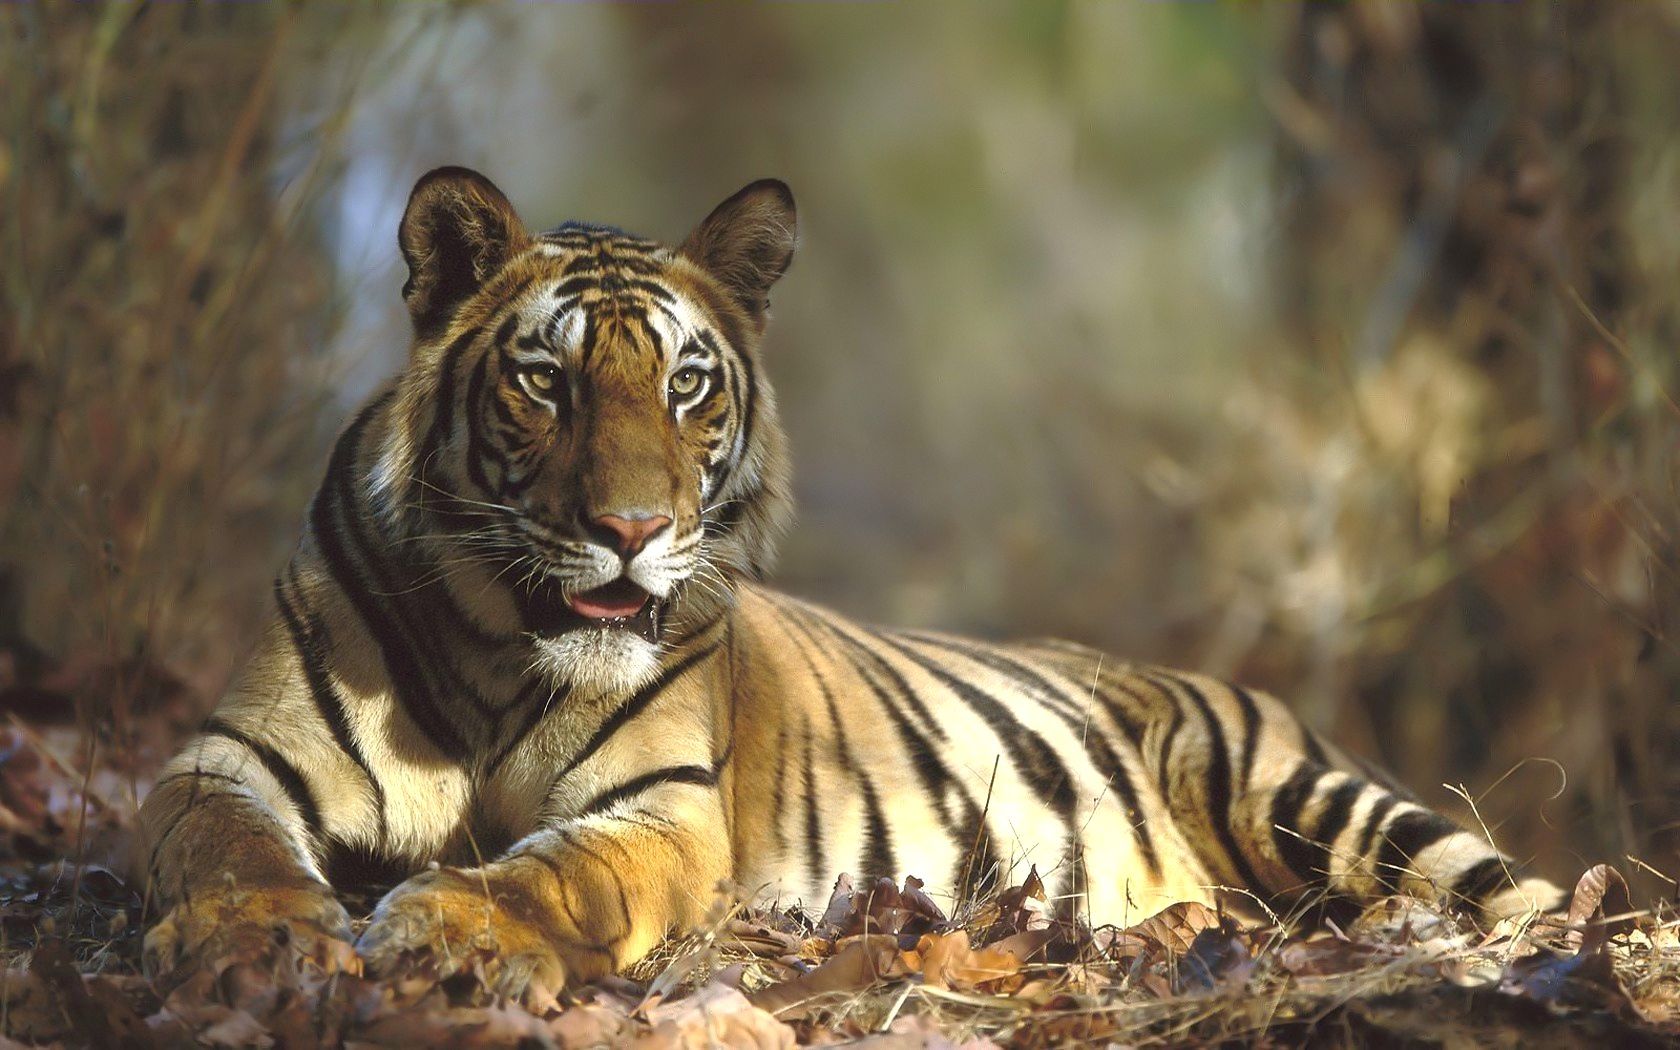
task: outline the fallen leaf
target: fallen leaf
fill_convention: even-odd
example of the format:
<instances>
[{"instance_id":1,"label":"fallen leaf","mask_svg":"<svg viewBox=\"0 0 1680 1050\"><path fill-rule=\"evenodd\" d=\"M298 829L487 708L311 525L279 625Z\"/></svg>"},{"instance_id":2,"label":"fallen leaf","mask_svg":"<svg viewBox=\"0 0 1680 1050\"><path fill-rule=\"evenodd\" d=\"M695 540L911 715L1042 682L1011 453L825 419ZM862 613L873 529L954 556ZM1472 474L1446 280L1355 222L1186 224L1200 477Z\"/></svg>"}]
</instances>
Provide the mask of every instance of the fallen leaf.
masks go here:
<instances>
[{"instance_id":1,"label":"fallen leaf","mask_svg":"<svg viewBox=\"0 0 1680 1050\"><path fill-rule=\"evenodd\" d=\"M670 1048L681 1050L710 1050L714 1047L780 1049L795 1046L794 1031L760 1005L756 1005L735 988L713 982L684 999L664 1004L649 1012L648 1019L653 1028L631 1045L648 1050Z\"/></svg>"},{"instance_id":2,"label":"fallen leaf","mask_svg":"<svg viewBox=\"0 0 1680 1050\"><path fill-rule=\"evenodd\" d=\"M855 889L853 881L849 874L841 873L837 879L827 906L819 923L819 927L835 931L842 929L848 922L854 910Z\"/></svg>"},{"instance_id":3,"label":"fallen leaf","mask_svg":"<svg viewBox=\"0 0 1680 1050\"><path fill-rule=\"evenodd\" d=\"M992 947L975 950L971 946L967 930L958 930L950 933L923 935L915 951L924 982L929 987L972 991L1007 992L1019 987L1022 960L1011 952ZM917 967L907 954L907 963L913 970Z\"/></svg>"},{"instance_id":4,"label":"fallen leaf","mask_svg":"<svg viewBox=\"0 0 1680 1050\"><path fill-rule=\"evenodd\" d=\"M274 1045L273 1037L257 1019L246 1011L227 1009L224 1016L218 1021L198 1033L197 1039L212 1046L229 1047L268 1047Z\"/></svg>"},{"instance_id":5,"label":"fallen leaf","mask_svg":"<svg viewBox=\"0 0 1680 1050\"><path fill-rule=\"evenodd\" d=\"M92 983L79 974L63 943L55 939L49 939L36 946L30 970L41 977L76 1030L96 1045L150 1046L154 1043L150 1029L117 988L96 978Z\"/></svg>"},{"instance_id":6,"label":"fallen leaf","mask_svg":"<svg viewBox=\"0 0 1680 1050\"><path fill-rule=\"evenodd\" d=\"M899 894L903 904L913 915L921 917L935 923L944 923L947 917L930 896L923 891L925 884L921 879L914 876L906 876Z\"/></svg>"},{"instance_id":7,"label":"fallen leaf","mask_svg":"<svg viewBox=\"0 0 1680 1050\"><path fill-rule=\"evenodd\" d=\"M556 1042L565 1047L619 1046L632 1029L633 1022L622 1013L598 1004L586 1003L566 1010L549 1023L549 1032Z\"/></svg>"},{"instance_id":8,"label":"fallen leaf","mask_svg":"<svg viewBox=\"0 0 1680 1050\"><path fill-rule=\"evenodd\" d=\"M904 905L899 889L890 878L883 877L876 880L867 894L854 898L854 910L842 928L843 935L848 936L864 934L899 934L911 913Z\"/></svg>"},{"instance_id":9,"label":"fallen leaf","mask_svg":"<svg viewBox=\"0 0 1680 1050\"><path fill-rule=\"evenodd\" d=\"M1030 868L1028 876L1021 885L1004 890L999 896L998 902L1001 914L1000 920L1013 932L1044 928L1050 923L1047 893L1035 865Z\"/></svg>"},{"instance_id":10,"label":"fallen leaf","mask_svg":"<svg viewBox=\"0 0 1680 1050\"><path fill-rule=\"evenodd\" d=\"M34 1042L48 1042L67 1036L72 1030L68 1012L57 995L40 975L18 969L0 970L0 998L6 1005L4 1035Z\"/></svg>"},{"instance_id":11,"label":"fallen leaf","mask_svg":"<svg viewBox=\"0 0 1680 1050\"><path fill-rule=\"evenodd\" d=\"M1596 952L1609 937L1628 932L1634 928L1630 895L1626 880L1616 868L1600 863L1587 870L1579 879L1571 900L1567 921L1570 928L1567 935L1568 943L1583 953Z\"/></svg>"},{"instance_id":12,"label":"fallen leaf","mask_svg":"<svg viewBox=\"0 0 1680 1050\"><path fill-rule=\"evenodd\" d=\"M725 943L735 944L759 956L775 958L798 953L803 943L799 937L770 927L764 924L740 919L732 919L724 925Z\"/></svg>"},{"instance_id":13,"label":"fallen leaf","mask_svg":"<svg viewBox=\"0 0 1680 1050\"><path fill-rule=\"evenodd\" d=\"M1176 903L1121 932L1122 936L1131 935L1170 953L1179 954L1189 951L1197 936L1205 930L1217 929L1221 922L1217 912L1202 903L1192 901Z\"/></svg>"},{"instance_id":14,"label":"fallen leaf","mask_svg":"<svg viewBox=\"0 0 1680 1050\"><path fill-rule=\"evenodd\" d=\"M1051 926L1037 929L1021 931L991 943L990 948L1012 954L1025 963L1033 961L1045 952L1046 947L1053 941L1058 940L1061 931Z\"/></svg>"},{"instance_id":15,"label":"fallen leaf","mask_svg":"<svg viewBox=\"0 0 1680 1050\"><path fill-rule=\"evenodd\" d=\"M870 935L852 938L828 960L810 972L764 988L751 997L752 1003L782 1019L797 1019L808 1015L808 1004L815 999L858 992L887 977L901 975L906 971L901 963L896 937L885 935Z\"/></svg>"},{"instance_id":16,"label":"fallen leaf","mask_svg":"<svg viewBox=\"0 0 1680 1050\"><path fill-rule=\"evenodd\" d=\"M1406 955L1406 949L1394 945L1326 936L1317 936L1304 940L1294 940L1282 946L1275 955L1278 966L1286 972L1296 977L1318 977L1344 974L1391 962Z\"/></svg>"}]
</instances>

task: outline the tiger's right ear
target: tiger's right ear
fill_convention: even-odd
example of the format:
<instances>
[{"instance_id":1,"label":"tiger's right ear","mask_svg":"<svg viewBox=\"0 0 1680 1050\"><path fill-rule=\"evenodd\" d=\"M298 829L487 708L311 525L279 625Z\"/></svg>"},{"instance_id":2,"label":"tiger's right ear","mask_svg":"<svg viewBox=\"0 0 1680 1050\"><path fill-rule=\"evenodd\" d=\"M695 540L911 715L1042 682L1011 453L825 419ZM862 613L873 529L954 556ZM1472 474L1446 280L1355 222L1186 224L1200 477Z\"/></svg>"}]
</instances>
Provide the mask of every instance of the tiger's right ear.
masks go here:
<instances>
[{"instance_id":1,"label":"tiger's right ear","mask_svg":"<svg viewBox=\"0 0 1680 1050\"><path fill-rule=\"evenodd\" d=\"M410 272L402 290L418 335L425 337L443 330L459 305L479 288L531 239L528 232L503 193L489 180L475 171L459 167L441 167L424 174L414 187L399 228L399 245Z\"/></svg>"}]
</instances>

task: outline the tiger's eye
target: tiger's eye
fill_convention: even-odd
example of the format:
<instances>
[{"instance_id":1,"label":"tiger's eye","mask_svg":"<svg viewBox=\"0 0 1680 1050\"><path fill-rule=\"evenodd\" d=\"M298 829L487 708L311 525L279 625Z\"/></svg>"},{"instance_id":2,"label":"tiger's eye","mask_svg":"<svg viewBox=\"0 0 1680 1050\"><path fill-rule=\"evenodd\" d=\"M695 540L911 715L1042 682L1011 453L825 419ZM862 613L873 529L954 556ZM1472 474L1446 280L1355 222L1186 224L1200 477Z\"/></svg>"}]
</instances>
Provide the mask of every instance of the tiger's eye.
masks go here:
<instances>
[{"instance_id":1,"label":"tiger's eye","mask_svg":"<svg viewBox=\"0 0 1680 1050\"><path fill-rule=\"evenodd\" d=\"M524 371L524 377L527 383L535 392L547 394L553 391L558 384L560 376L557 368L551 365L540 364L526 367Z\"/></svg>"},{"instance_id":2,"label":"tiger's eye","mask_svg":"<svg viewBox=\"0 0 1680 1050\"><path fill-rule=\"evenodd\" d=\"M673 375L669 382L669 388L672 395L679 398L691 396L700 389L706 378L704 371L698 368L688 367L680 370Z\"/></svg>"}]
</instances>

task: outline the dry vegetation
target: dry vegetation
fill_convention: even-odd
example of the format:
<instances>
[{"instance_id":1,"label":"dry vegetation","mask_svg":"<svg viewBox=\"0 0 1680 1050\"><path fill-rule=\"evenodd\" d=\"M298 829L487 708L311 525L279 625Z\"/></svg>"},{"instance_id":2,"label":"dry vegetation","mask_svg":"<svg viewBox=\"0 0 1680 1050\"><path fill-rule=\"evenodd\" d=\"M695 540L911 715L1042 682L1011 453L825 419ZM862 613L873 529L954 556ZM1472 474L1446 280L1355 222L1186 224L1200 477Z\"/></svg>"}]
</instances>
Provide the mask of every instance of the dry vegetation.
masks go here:
<instances>
[{"instance_id":1,"label":"dry vegetation","mask_svg":"<svg viewBox=\"0 0 1680 1050\"><path fill-rule=\"evenodd\" d=\"M247 5L6 6L0 21L0 709L0 944L8 961L0 1027L12 1037L80 1043L473 1043L878 1038L899 1046L934 1041L1319 1044L1652 1040L1674 1031L1680 952L1662 906L1680 872L1680 655L1668 627L1680 605L1676 308L1680 16L1671 5L1347 5L1237 13L1025 4L992 22L936 12L533 11L543 33L498 10L371 16ZM202 716L265 614L266 596L345 406L342 320L351 299L390 299L396 286L333 270L346 164L377 147L405 180L432 160L526 172L554 158L494 156L539 110L443 108L433 57L495 97L508 68L551 70L538 86L580 139L605 145L564 184L600 218L668 219L767 169L787 175L808 203L806 252L779 301L775 372L799 450L810 527L788 552L792 585L874 617L1000 633L1067 633L1123 653L1233 674L1297 698L1311 721L1374 753L1413 785L1466 784L1503 845L1562 879L1607 859L1628 874L1639 920L1484 935L1408 905L1345 928L1176 911L1120 932L1048 929L1018 900L932 918L877 894L827 917L723 910L712 928L543 1019L482 999L472 981L442 990L365 982L330 951L300 965L241 960L173 989L148 985L133 969L144 902L121 875L127 821L155 763ZM1197 274L1231 263L1196 251L1240 228L1236 292Z\"/></svg>"},{"instance_id":2,"label":"dry vegetation","mask_svg":"<svg viewBox=\"0 0 1680 1050\"><path fill-rule=\"evenodd\" d=\"M1606 865L1583 874L1567 918L1517 921L1487 932L1421 902L1396 897L1339 926L1302 910L1278 916L1233 895L1226 911L1181 903L1126 927L1091 928L1058 921L1037 874L978 900L937 899L915 878L857 886L843 874L823 911L738 903L752 893L723 895L700 931L665 945L626 974L526 1009L487 991L497 960L488 956L441 984L421 971L383 982L363 977L351 946L337 941L227 955L208 968L149 980L138 975L140 896L105 866L37 862L75 851L78 837L121 829L133 813L119 800L120 777L81 778L42 735L16 728L6 735L0 789L9 870L0 920L10 967L0 973L0 1024L12 1040L89 1046L488 1046L785 1047L843 1042L873 1047L1125 1045L1668 1045L1680 1035L1680 918L1631 910L1626 883Z\"/></svg>"}]
</instances>

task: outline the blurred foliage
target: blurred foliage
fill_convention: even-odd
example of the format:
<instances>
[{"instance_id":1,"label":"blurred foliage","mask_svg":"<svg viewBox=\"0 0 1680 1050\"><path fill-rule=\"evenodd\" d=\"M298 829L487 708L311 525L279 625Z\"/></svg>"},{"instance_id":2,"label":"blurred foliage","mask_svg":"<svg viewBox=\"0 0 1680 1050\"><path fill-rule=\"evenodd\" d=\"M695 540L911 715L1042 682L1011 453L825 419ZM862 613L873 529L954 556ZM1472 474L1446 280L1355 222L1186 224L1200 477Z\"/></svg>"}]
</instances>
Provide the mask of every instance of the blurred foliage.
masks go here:
<instances>
[{"instance_id":1,"label":"blurred foliage","mask_svg":"<svg viewBox=\"0 0 1680 1050\"><path fill-rule=\"evenodd\" d=\"M586 217L673 239L737 186L766 173L787 179L802 202L802 253L775 298L769 361L794 441L804 519L785 550L782 584L871 619L989 633L1069 635L1124 655L1237 675L1293 698L1310 719L1377 755L1434 802L1452 801L1432 785L1465 783L1512 850L1594 858L1630 853L1675 872L1679 665L1666 629L1676 601L1674 277L1678 13L1672 5L1339 5L1257 8L1022 1L979 17L957 5L433 7L10 7L1 13L4 312L0 333L0 566L0 627L58 654L89 648L168 663L212 695L259 625L334 427L406 354L393 230L412 178L440 162L477 166L503 186L535 226Z\"/></svg>"},{"instance_id":2,"label":"blurred foliage","mask_svg":"<svg viewBox=\"0 0 1680 1050\"><path fill-rule=\"evenodd\" d=\"M7 605L23 604L29 638L59 654L93 648L118 661L151 654L202 672L204 685L216 685L254 627L270 579L292 544L292 524L311 489L333 421L320 415L332 274L323 265L304 208L320 166L282 189L268 175L277 148L275 115L298 17L250 5L121 5L9 6L0 16L4 135L0 143L0 263L5 301L0 348L6 386L0 432L0 498L11 510L0 523L0 564L8 570Z\"/></svg>"}]
</instances>

